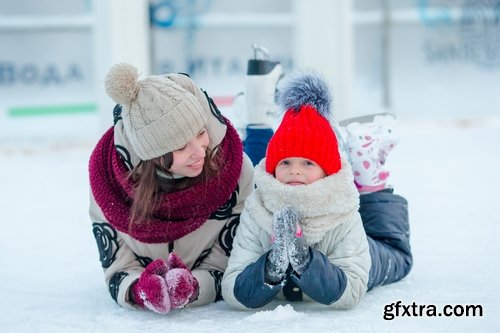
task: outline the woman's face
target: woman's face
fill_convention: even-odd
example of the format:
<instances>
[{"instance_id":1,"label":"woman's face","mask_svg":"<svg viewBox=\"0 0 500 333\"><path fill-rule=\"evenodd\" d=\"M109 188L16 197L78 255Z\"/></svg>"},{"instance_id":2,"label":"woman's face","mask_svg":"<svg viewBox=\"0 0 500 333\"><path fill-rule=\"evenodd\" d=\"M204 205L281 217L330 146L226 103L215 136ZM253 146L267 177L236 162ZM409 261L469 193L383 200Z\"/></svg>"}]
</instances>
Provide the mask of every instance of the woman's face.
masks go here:
<instances>
[{"instance_id":1,"label":"woman's face","mask_svg":"<svg viewBox=\"0 0 500 333\"><path fill-rule=\"evenodd\" d=\"M173 151L173 162L169 171L175 174L187 177L196 177L202 172L204 164L204 160L209 142L209 138L208 133L204 127L197 135L186 144L183 148Z\"/></svg>"},{"instance_id":2,"label":"woman's face","mask_svg":"<svg viewBox=\"0 0 500 333\"><path fill-rule=\"evenodd\" d=\"M278 163L275 170L275 178L284 184L293 185L304 185L309 184L317 180L324 178L326 175L321 167L313 161L305 158L292 157L290 158L285 158Z\"/></svg>"}]
</instances>

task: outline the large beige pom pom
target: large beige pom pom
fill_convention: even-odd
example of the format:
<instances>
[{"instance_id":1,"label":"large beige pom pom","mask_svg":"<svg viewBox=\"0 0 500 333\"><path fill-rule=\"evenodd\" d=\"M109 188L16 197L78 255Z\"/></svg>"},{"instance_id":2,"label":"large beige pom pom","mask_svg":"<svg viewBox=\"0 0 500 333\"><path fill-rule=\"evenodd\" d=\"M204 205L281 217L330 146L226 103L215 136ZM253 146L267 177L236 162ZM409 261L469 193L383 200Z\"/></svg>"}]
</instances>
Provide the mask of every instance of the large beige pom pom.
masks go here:
<instances>
[{"instance_id":1,"label":"large beige pom pom","mask_svg":"<svg viewBox=\"0 0 500 333\"><path fill-rule=\"evenodd\" d=\"M135 99L139 90L138 79L138 72L136 67L126 63L120 63L115 65L111 68L106 76L105 83L105 89L108 95L117 103L121 105L128 104Z\"/></svg>"}]
</instances>

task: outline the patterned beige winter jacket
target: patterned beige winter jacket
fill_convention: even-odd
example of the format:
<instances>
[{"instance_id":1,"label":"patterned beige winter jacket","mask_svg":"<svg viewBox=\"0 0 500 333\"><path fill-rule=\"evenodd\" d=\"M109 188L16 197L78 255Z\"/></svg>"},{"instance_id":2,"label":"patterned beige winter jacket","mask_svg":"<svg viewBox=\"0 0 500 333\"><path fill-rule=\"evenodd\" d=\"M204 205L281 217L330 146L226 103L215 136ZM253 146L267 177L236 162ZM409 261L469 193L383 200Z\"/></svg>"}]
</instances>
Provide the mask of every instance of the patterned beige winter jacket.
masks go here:
<instances>
[{"instance_id":1,"label":"patterned beige winter jacket","mask_svg":"<svg viewBox=\"0 0 500 333\"><path fill-rule=\"evenodd\" d=\"M213 302L220 296L220 285L222 274L226 268L234 234L244 202L253 188L252 177L253 168L250 159L245 155L241 174L238 184L238 189L232 196L236 196L235 205L229 214L215 219L210 219L195 231L171 243L147 244L132 238L128 235L115 229L106 219L91 193L90 204L90 214L94 235L96 239L105 276L105 280L112 298L121 306L129 308L136 307L129 299L129 289L133 282L137 280L147 264L155 259L162 258L166 260L171 249L175 251L192 271L200 286L198 299L188 306L194 306L206 304Z\"/></svg>"},{"instance_id":2,"label":"patterned beige winter jacket","mask_svg":"<svg viewBox=\"0 0 500 333\"><path fill-rule=\"evenodd\" d=\"M132 284L137 280L147 264L159 258L167 259L169 253L173 249L190 269L199 283L199 295L196 301L187 306L196 306L210 303L221 298L220 284L232 246L232 242L244 202L253 189L253 165L247 155L243 154L243 164L237 187L228 203L218 211L198 229L171 243L159 243L153 244L143 243L116 229L107 221L92 195L92 190L90 196L90 217L107 285L112 298L121 306L129 308L135 308L134 304L129 300L129 290ZM198 88L194 82L185 75L179 74L168 74L167 76L195 95L209 117L206 127L210 137L210 145L212 149L222 141L226 133L226 125L221 124L222 117L219 110L210 105L208 100L203 91ZM138 156L134 154L125 134L119 111L115 113L114 139L116 147L130 168L139 162Z\"/></svg>"}]
</instances>

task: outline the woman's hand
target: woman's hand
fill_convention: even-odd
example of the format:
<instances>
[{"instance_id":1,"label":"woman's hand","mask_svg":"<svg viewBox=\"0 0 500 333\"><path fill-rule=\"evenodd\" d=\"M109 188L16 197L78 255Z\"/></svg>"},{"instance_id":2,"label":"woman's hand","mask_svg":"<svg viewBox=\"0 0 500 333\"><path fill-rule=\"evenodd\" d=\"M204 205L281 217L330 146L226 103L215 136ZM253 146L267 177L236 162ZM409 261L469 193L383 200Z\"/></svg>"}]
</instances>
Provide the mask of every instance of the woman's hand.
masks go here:
<instances>
[{"instance_id":1,"label":"woman's hand","mask_svg":"<svg viewBox=\"0 0 500 333\"><path fill-rule=\"evenodd\" d=\"M149 264L138 280L132 287L132 297L134 302L140 306L157 313L164 314L168 313L171 309L180 308L196 299L198 295L198 282L179 257L173 251L169 256L167 262L162 259L158 259Z\"/></svg>"}]
</instances>

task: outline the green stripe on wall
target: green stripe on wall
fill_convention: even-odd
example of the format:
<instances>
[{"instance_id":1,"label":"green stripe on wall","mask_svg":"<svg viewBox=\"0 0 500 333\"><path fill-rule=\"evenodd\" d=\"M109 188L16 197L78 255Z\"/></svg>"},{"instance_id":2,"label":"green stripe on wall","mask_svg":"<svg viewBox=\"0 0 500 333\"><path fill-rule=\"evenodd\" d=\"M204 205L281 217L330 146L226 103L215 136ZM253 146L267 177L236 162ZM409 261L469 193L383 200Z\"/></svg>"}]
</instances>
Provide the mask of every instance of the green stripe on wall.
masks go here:
<instances>
[{"instance_id":1,"label":"green stripe on wall","mask_svg":"<svg viewBox=\"0 0 500 333\"><path fill-rule=\"evenodd\" d=\"M7 114L12 117L20 117L43 116L49 115L70 114L75 114L96 112L97 108L96 104L78 104L76 105L69 105L47 106L16 107L8 108Z\"/></svg>"}]
</instances>

